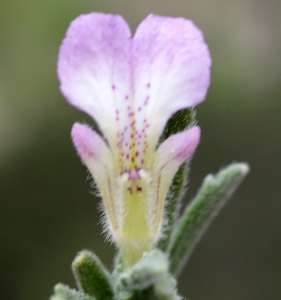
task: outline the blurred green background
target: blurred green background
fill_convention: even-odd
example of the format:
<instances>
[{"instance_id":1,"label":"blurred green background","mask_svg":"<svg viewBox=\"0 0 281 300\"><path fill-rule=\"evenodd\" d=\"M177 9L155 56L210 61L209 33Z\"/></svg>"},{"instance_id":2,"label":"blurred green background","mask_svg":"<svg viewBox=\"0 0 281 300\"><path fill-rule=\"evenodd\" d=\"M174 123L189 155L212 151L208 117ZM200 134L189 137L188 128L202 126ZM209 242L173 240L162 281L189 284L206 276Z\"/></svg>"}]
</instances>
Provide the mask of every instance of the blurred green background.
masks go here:
<instances>
[{"instance_id":1,"label":"blurred green background","mask_svg":"<svg viewBox=\"0 0 281 300\"><path fill-rule=\"evenodd\" d=\"M141 20L151 12L163 15L180 16L192 19L203 31L213 57L212 82L206 101L198 107L197 112L199 124L202 129L202 139L193 161L186 203L193 196L207 173L215 173L222 167L234 161L246 161L252 166L249 176L201 241L181 277L179 284L179 292L190 300L232 300L243 299L252 300L281 299L281 203L280 194L281 162L280 119L281 101L281 2L277 0L222 1L218 0L102 0L98 1L80 0L0 0L0 179L0 299L11 300L23 300L48 299L56 282L63 282L73 287L75 283L69 266L78 251L87 248L94 250L110 269L115 248L105 241L101 233L97 201L89 192L91 180L86 180L87 174L75 152L70 139L70 128L75 121L85 121L91 125L90 118L67 104L59 92L56 74L57 51L70 21L80 14L95 11L101 11L122 14L134 30Z\"/></svg>"}]
</instances>

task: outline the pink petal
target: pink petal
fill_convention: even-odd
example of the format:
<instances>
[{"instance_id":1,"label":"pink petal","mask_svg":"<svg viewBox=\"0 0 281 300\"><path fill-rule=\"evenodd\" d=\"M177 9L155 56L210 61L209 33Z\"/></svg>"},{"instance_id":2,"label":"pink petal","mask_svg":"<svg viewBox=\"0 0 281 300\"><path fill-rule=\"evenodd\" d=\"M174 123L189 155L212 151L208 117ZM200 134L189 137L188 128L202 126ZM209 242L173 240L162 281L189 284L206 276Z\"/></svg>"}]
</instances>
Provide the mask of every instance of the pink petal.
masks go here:
<instances>
[{"instance_id":1,"label":"pink petal","mask_svg":"<svg viewBox=\"0 0 281 300\"><path fill-rule=\"evenodd\" d=\"M171 169L175 173L180 165L189 157L190 157L195 150L199 142L200 138L200 129L197 125L193 127L184 131L171 136L162 143L156 152L157 160L157 169L161 169L165 172L171 173Z\"/></svg>"},{"instance_id":2,"label":"pink petal","mask_svg":"<svg viewBox=\"0 0 281 300\"><path fill-rule=\"evenodd\" d=\"M71 134L73 142L78 153L82 160L91 172L94 178L98 175L97 170L101 168L106 168L110 167L110 158L111 156L110 151L103 139L94 131L87 126L79 123L75 123L72 128Z\"/></svg>"},{"instance_id":3,"label":"pink petal","mask_svg":"<svg viewBox=\"0 0 281 300\"><path fill-rule=\"evenodd\" d=\"M173 18L150 15L138 26L134 39L134 75L135 101L137 106L146 109L146 117L151 123L151 133L157 135L161 134L162 130L170 116L175 112L181 109L194 106L204 100L210 81L210 72L211 60L208 48L204 41L202 33L191 21L181 18ZM149 97L148 103L144 102Z\"/></svg>"},{"instance_id":4,"label":"pink petal","mask_svg":"<svg viewBox=\"0 0 281 300\"><path fill-rule=\"evenodd\" d=\"M108 125L116 127L115 120L116 103L114 99L124 99L130 90L130 86L129 49L131 33L127 24L121 16L98 13L94 13L86 15L82 15L73 21L68 29L66 36L60 48L58 62L58 74L61 84L61 91L70 103L89 114L97 121L109 141L115 133L110 130L105 130Z\"/></svg>"},{"instance_id":5,"label":"pink petal","mask_svg":"<svg viewBox=\"0 0 281 300\"><path fill-rule=\"evenodd\" d=\"M171 136L160 145L155 154L155 162L153 168L153 173L151 176L156 184L156 202L154 207L152 206L157 214L162 216L163 211L168 190L174 176L180 166L187 158L191 156L199 142L200 136L200 128L196 126L187 130ZM160 223L159 218L156 219L156 223Z\"/></svg>"},{"instance_id":6,"label":"pink petal","mask_svg":"<svg viewBox=\"0 0 281 300\"><path fill-rule=\"evenodd\" d=\"M96 183L103 201L107 216L107 224L112 232L116 232L120 226L118 222L120 207L121 203L117 201L114 201L114 197L116 190L114 183L115 176L114 171L114 163L111 152L102 138L95 132L85 125L74 123L71 134L73 141L78 153L90 172Z\"/></svg>"}]
</instances>

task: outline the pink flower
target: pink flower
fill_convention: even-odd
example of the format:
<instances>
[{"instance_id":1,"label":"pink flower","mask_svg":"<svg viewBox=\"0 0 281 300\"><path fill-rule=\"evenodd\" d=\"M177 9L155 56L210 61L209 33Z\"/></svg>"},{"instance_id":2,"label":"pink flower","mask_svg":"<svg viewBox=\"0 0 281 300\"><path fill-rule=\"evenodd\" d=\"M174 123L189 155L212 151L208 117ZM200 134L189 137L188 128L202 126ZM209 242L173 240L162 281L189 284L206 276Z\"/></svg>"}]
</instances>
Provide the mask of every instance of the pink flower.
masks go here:
<instances>
[{"instance_id":1,"label":"pink flower","mask_svg":"<svg viewBox=\"0 0 281 300\"><path fill-rule=\"evenodd\" d=\"M61 84L61 90L69 103L84 111L94 118L103 134L103 138L84 124L75 123L72 129L72 139L81 158L90 171L100 191L107 218L107 227L113 239L120 248L129 265L136 262L144 252L152 248L161 233L164 203L172 179L179 167L195 150L200 138L200 129L196 126L170 137L157 147L158 140L168 120L176 111L194 106L204 100L209 85L211 59L201 32L191 21L181 18L174 18L149 15L138 27L133 38L127 24L121 16L97 13L80 16L71 23L60 49L58 63L58 74Z\"/></svg>"}]
</instances>

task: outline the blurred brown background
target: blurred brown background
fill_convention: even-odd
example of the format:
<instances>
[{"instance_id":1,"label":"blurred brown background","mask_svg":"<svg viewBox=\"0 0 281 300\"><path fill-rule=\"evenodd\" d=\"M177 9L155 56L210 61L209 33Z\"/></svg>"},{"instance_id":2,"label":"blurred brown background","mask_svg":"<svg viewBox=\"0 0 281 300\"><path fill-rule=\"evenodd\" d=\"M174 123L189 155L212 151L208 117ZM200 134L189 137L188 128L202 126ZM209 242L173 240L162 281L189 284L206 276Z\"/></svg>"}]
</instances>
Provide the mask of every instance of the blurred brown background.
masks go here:
<instances>
[{"instance_id":1,"label":"blurred brown background","mask_svg":"<svg viewBox=\"0 0 281 300\"><path fill-rule=\"evenodd\" d=\"M281 162L280 119L281 99L281 2L277 0L222 1L218 0L101 0L97 1L81 0L1 0L0 5L0 242L0 299L11 300L23 300L48 299L55 284L60 281L75 287L70 265L76 253L84 248L92 249L100 256L107 266L111 267L114 247L104 242L97 210L97 202L90 193L90 180L86 181L86 170L81 164L70 141L70 128L75 121L85 121L91 124L90 118L67 104L59 92L56 71L57 51L70 21L80 14L95 11L101 11L122 14L134 30L139 22L150 13L190 18L201 28L209 45L213 60L212 83L206 101L197 108L198 122L202 129L202 139L193 161L190 182L186 202L193 196L207 173L216 173L220 168L234 161L246 161L252 166L249 176L201 241L181 277L179 284L179 292L190 300L254 300L281 299L281 203L280 194Z\"/></svg>"}]
</instances>

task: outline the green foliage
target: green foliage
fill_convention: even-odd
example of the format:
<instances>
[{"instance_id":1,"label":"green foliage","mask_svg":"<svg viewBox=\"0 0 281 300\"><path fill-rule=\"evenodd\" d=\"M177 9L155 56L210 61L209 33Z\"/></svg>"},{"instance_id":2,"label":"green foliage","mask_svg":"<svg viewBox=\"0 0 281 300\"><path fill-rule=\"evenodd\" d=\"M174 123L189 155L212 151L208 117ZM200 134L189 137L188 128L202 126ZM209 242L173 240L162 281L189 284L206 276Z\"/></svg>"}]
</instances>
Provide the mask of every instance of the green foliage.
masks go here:
<instances>
[{"instance_id":1,"label":"green foliage","mask_svg":"<svg viewBox=\"0 0 281 300\"><path fill-rule=\"evenodd\" d=\"M95 297L98 300L109 300L113 299L113 291L111 283L110 274L103 265L98 257L93 253L89 251L85 250L79 253L75 259L72 265L72 269L78 285L79 289L85 293Z\"/></svg>"},{"instance_id":2,"label":"green foliage","mask_svg":"<svg viewBox=\"0 0 281 300\"><path fill-rule=\"evenodd\" d=\"M216 176L210 175L206 177L200 190L195 198L187 208L178 222L177 225L172 234L172 239L169 251L170 261L170 269L173 274L178 273L190 255L195 246L213 219L232 194L242 181L249 171L248 164L238 163L237 164L233 164L220 171Z\"/></svg>"}]
</instances>

